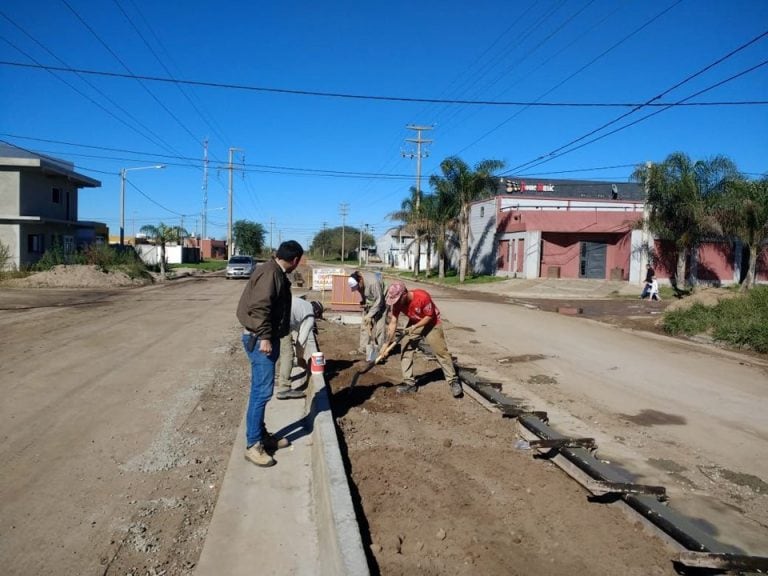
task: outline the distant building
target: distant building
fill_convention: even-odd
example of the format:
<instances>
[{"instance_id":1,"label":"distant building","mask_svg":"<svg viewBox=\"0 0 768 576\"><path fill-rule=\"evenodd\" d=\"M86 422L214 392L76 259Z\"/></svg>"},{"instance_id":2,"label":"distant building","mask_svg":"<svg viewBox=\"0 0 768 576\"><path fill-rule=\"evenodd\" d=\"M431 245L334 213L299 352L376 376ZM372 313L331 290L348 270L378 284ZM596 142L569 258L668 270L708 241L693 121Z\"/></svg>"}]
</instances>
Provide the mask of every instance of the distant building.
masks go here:
<instances>
[{"instance_id":1,"label":"distant building","mask_svg":"<svg viewBox=\"0 0 768 576\"><path fill-rule=\"evenodd\" d=\"M78 220L78 192L80 188L96 188L101 186L101 182L75 172L73 163L28 151L11 145L0 143L0 242L10 249L11 257L6 266L16 268L34 265L48 249L59 244L65 252L73 252L88 245L105 243L108 236L108 231L105 223Z\"/></svg>"},{"instance_id":2,"label":"distant building","mask_svg":"<svg viewBox=\"0 0 768 576\"><path fill-rule=\"evenodd\" d=\"M641 282L645 273L645 264L651 261L659 279L668 282L675 272L673 247L654 238L641 224L646 211L644 190L640 184L615 182L500 178L495 196L473 203L470 212L470 270L476 273L526 278L579 278ZM688 264L688 274L700 282L716 285L738 283L743 276L740 246L725 239L712 239L698 246ZM768 280L767 253L764 249L757 270L758 280Z\"/></svg>"}]
</instances>

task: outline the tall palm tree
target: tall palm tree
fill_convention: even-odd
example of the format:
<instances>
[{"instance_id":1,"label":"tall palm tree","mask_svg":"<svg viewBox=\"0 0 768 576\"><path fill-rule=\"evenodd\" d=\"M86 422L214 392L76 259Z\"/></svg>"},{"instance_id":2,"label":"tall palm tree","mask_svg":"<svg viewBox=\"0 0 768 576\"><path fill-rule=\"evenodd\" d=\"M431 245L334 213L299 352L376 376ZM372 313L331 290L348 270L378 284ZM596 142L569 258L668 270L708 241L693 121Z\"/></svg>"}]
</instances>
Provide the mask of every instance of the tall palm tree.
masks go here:
<instances>
[{"instance_id":1,"label":"tall palm tree","mask_svg":"<svg viewBox=\"0 0 768 576\"><path fill-rule=\"evenodd\" d=\"M438 258L438 272L439 278L445 278L446 251L448 239L448 232L455 229L459 210L458 198L452 191L449 182L437 175L432 175L429 180L430 185L434 192L428 198L427 216L434 226L435 248Z\"/></svg>"},{"instance_id":2,"label":"tall palm tree","mask_svg":"<svg viewBox=\"0 0 768 576\"><path fill-rule=\"evenodd\" d=\"M166 243L170 242L179 241L182 234L180 227L176 226L169 226L161 222L157 226L151 225L145 225L140 228L140 232L144 233L149 239L153 240L155 244L160 246L160 273L164 279L166 272Z\"/></svg>"},{"instance_id":3,"label":"tall palm tree","mask_svg":"<svg viewBox=\"0 0 768 576\"><path fill-rule=\"evenodd\" d=\"M738 176L738 172L734 163L723 155L694 162L684 152L673 152L662 163L638 166L632 175L632 179L646 186L649 211L648 228L660 239L673 242L677 251L675 284L679 289L690 282L685 273L687 256L705 235L717 232L717 223L707 208L707 198L724 187L725 183Z\"/></svg>"},{"instance_id":4,"label":"tall palm tree","mask_svg":"<svg viewBox=\"0 0 768 576\"><path fill-rule=\"evenodd\" d=\"M427 226L427 222L424 216L424 208L421 199L421 192L411 185L409 196L404 199L401 204L400 210L393 212L388 215L389 219L403 222L405 230L414 236L413 242L409 245L409 249L415 242L416 252L414 266L413 268L414 276L418 276L420 272L420 263L421 239Z\"/></svg>"},{"instance_id":5,"label":"tall palm tree","mask_svg":"<svg viewBox=\"0 0 768 576\"><path fill-rule=\"evenodd\" d=\"M464 283L467 274L469 247L469 216L470 206L474 201L494 195L496 188L496 179L493 173L504 168L505 163L500 160L483 160L477 163L472 170L463 160L456 156L451 156L442 161L440 165L442 177L434 176L429 179L432 183L434 178L435 185L450 195L454 196L458 205L458 215L460 250L459 269L459 282Z\"/></svg>"},{"instance_id":6,"label":"tall palm tree","mask_svg":"<svg viewBox=\"0 0 768 576\"><path fill-rule=\"evenodd\" d=\"M749 262L747 271L740 289L744 292L754 285L757 259L761 248L768 237L768 175L759 180L751 181L740 178L728 183L722 192L714 195L712 204L715 214L724 234L738 237L747 248L749 252Z\"/></svg>"}]
</instances>

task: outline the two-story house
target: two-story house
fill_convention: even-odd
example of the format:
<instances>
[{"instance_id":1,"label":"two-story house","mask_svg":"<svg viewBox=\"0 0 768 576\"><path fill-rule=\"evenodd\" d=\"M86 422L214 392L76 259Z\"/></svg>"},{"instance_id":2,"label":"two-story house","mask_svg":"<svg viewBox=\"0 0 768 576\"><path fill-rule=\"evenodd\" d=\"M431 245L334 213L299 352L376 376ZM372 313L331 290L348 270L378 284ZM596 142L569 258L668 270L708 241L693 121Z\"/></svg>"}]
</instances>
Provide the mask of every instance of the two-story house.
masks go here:
<instances>
[{"instance_id":1,"label":"two-story house","mask_svg":"<svg viewBox=\"0 0 768 576\"><path fill-rule=\"evenodd\" d=\"M101 182L75 172L73 163L42 155L7 144L0 143L0 241L10 252L10 260L4 264L6 268L19 268L32 265L38 261L47 249L59 244L63 250L70 252L93 243L105 243L108 234L106 225L102 223L78 220L78 189L86 187L101 187Z\"/></svg>"}]
</instances>

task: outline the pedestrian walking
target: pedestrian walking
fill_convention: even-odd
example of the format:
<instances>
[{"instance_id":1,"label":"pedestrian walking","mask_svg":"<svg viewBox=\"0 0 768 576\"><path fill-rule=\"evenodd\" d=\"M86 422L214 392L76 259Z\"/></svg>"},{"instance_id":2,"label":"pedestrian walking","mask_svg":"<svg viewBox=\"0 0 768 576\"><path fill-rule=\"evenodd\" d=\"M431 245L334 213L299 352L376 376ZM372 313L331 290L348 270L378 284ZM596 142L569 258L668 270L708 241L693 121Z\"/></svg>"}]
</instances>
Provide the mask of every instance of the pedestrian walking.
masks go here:
<instances>
[{"instance_id":1,"label":"pedestrian walking","mask_svg":"<svg viewBox=\"0 0 768 576\"><path fill-rule=\"evenodd\" d=\"M322 303L315 301L309 302L302 298L292 297L291 307L290 332L280 339L280 353L277 370L278 378L277 391L275 395L278 400L305 398L305 390L310 377L309 362L312 354L319 351L316 336L316 319L322 318L323 308ZM302 384L296 388L292 388L292 380L291 376L295 357L299 366L305 370Z\"/></svg>"},{"instance_id":2,"label":"pedestrian walking","mask_svg":"<svg viewBox=\"0 0 768 576\"><path fill-rule=\"evenodd\" d=\"M276 464L270 453L291 443L285 438L278 439L267 431L265 425L265 409L273 393L275 373L275 364L279 355L279 340L290 331L291 299L290 282L286 276L298 266L304 250L298 242L291 240L280 244L274 258L262 264L255 269L243 291L237 309L237 317L244 328L242 342L251 365L251 382L249 400L246 415L246 459L256 465L266 467Z\"/></svg>"},{"instance_id":3,"label":"pedestrian walking","mask_svg":"<svg viewBox=\"0 0 768 576\"><path fill-rule=\"evenodd\" d=\"M655 279L655 271L650 262L647 266L646 274L644 282L644 287L640 297L641 300L647 297L650 290L652 281Z\"/></svg>"},{"instance_id":4,"label":"pedestrian walking","mask_svg":"<svg viewBox=\"0 0 768 576\"><path fill-rule=\"evenodd\" d=\"M348 277L348 284L351 290L359 292L363 309L359 345L359 352L367 353L367 346L380 347L384 340L386 329L386 310L384 281L372 274L355 271Z\"/></svg>"},{"instance_id":5,"label":"pedestrian walking","mask_svg":"<svg viewBox=\"0 0 768 576\"><path fill-rule=\"evenodd\" d=\"M394 340L400 313L404 314L408 319L401 344L401 368L404 382L396 389L402 393L417 392L417 387L413 373L413 360L416 347L422 337L434 354L454 397L459 399L463 394L462 387L455 370L452 358L447 348L439 311L428 292L420 289L409 291L403 282L397 281L388 288L385 300L391 311L387 334L387 342Z\"/></svg>"}]
</instances>

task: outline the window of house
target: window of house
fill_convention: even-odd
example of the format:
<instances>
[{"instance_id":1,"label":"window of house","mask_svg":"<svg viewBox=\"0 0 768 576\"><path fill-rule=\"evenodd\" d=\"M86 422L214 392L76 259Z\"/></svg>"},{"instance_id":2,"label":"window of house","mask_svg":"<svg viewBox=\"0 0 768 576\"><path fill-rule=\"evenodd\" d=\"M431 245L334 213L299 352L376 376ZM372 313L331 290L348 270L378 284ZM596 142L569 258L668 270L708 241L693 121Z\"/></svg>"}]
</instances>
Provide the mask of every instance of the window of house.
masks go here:
<instances>
[{"instance_id":1,"label":"window of house","mask_svg":"<svg viewBox=\"0 0 768 576\"><path fill-rule=\"evenodd\" d=\"M62 192L60 188L52 188L52 202L58 204L60 204L62 200Z\"/></svg>"},{"instance_id":2,"label":"window of house","mask_svg":"<svg viewBox=\"0 0 768 576\"><path fill-rule=\"evenodd\" d=\"M483 218L484 216L485 211L485 207L480 207L480 217Z\"/></svg>"},{"instance_id":3,"label":"window of house","mask_svg":"<svg viewBox=\"0 0 768 576\"><path fill-rule=\"evenodd\" d=\"M28 238L27 249L29 253L42 253L44 250L44 234L31 234L26 238Z\"/></svg>"},{"instance_id":4,"label":"window of house","mask_svg":"<svg viewBox=\"0 0 768 576\"><path fill-rule=\"evenodd\" d=\"M75 240L74 236L68 235L64 235L62 238L62 244L64 252L68 254L75 252Z\"/></svg>"}]
</instances>

